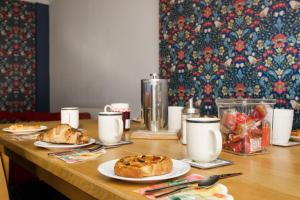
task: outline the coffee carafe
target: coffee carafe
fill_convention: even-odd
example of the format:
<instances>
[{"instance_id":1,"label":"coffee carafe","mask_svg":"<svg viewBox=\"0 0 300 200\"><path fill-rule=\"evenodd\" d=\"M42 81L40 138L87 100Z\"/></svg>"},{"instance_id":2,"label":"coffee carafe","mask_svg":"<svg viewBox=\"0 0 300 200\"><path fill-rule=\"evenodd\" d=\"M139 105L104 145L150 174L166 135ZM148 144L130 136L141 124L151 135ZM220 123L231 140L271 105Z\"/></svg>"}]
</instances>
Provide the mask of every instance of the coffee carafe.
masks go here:
<instances>
[{"instance_id":1,"label":"coffee carafe","mask_svg":"<svg viewBox=\"0 0 300 200\"><path fill-rule=\"evenodd\" d=\"M151 73L149 79L145 79L141 80L141 99L143 118L144 123L147 129L151 131L156 132L167 127L167 123L168 99L168 83L166 79L160 79L157 73Z\"/></svg>"}]
</instances>

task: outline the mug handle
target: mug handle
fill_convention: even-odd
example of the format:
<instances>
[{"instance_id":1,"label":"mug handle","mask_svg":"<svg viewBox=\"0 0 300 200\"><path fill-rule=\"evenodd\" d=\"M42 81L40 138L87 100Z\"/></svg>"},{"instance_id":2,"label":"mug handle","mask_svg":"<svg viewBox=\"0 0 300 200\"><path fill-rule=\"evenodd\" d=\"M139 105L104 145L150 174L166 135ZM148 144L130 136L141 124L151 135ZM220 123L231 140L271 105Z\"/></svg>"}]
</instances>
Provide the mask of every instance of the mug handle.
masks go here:
<instances>
[{"instance_id":1,"label":"mug handle","mask_svg":"<svg viewBox=\"0 0 300 200\"><path fill-rule=\"evenodd\" d=\"M120 137L122 135L123 131L123 120L119 118L117 118L116 120L115 118L118 128L118 133L117 137Z\"/></svg>"},{"instance_id":2,"label":"mug handle","mask_svg":"<svg viewBox=\"0 0 300 200\"><path fill-rule=\"evenodd\" d=\"M108 112L108 109L107 111L108 107L112 112L112 108L111 105L105 105L104 110L104 112Z\"/></svg>"},{"instance_id":3,"label":"mug handle","mask_svg":"<svg viewBox=\"0 0 300 200\"><path fill-rule=\"evenodd\" d=\"M221 153L222 149L222 136L220 130L216 129L211 129L210 132L213 133L215 142L216 144L216 148L214 154L215 156L216 154L219 155Z\"/></svg>"}]
</instances>

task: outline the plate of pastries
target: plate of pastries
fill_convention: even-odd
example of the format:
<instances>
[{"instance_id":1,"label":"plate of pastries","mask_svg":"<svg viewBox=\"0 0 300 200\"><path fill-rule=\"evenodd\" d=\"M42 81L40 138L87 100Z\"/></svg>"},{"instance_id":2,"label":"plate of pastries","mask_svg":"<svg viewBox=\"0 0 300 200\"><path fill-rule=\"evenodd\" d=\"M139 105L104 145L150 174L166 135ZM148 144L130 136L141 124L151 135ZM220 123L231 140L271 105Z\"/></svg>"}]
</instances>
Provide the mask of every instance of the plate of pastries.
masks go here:
<instances>
[{"instance_id":1,"label":"plate of pastries","mask_svg":"<svg viewBox=\"0 0 300 200\"><path fill-rule=\"evenodd\" d=\"M40 131L48 129L47 128L47 126L40 125L36 124L21 124L17 123L17 124L10 125L9 127L1 129L3 130L3 131L15 134L16 135L32 134Z\"/></svg>"},{"instance_id":2,"label":"plate of pastries","mask_svg":"<svg viewBox=\"0 0 300 200\"><path fill-rule=\"evenodd\" d=\"M37 137L36 141L34 143L35 146L40 147L51 149L56 148L61 148L65 149L70 148L76 148L86 146L94 143L95 139L89 137L89 136L86 130L79 129L75 129L70 126L67 124L61 124L57 126L39 134Z\"/></svg>"},{"instance_id":3,"label":"plate of pastries","mask_svg":"<svg viewBox=\"0 0 300 200\"><path fill-rule=\"evenodd\" d=\"M150 182L164 180L174 178L186 174L190 169L190 165L182 161L172 159L166 156L160 155L136 155L132 156L126 156L119 159L108 161L99 165L97 170L103 175L112 178L126 181L135 182Z\"/></svg>"}]
</instances>

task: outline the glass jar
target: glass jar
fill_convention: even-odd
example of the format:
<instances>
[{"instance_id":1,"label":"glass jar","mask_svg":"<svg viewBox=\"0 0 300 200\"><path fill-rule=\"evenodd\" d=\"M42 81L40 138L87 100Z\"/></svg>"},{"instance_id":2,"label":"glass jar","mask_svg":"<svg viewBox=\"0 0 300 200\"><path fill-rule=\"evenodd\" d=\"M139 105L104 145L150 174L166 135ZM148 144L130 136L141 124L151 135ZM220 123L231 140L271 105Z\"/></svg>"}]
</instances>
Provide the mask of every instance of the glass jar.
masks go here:
<instances>
[{"instance_id":1,"label":"glass jar","mask_svg":"<svg viewBox=\"0 0 300 200\"><path fill-rule=\"evenodd\" d=\"M263 99L217 99L216 103L218 107L218 113L220 120L220 130L222 134L223 142L223 149L232 153L246 155L260 153L265 152L270 143L270 136L272 132L273 107L276 101L277 100Z\"/></svg>"}]
</instances>

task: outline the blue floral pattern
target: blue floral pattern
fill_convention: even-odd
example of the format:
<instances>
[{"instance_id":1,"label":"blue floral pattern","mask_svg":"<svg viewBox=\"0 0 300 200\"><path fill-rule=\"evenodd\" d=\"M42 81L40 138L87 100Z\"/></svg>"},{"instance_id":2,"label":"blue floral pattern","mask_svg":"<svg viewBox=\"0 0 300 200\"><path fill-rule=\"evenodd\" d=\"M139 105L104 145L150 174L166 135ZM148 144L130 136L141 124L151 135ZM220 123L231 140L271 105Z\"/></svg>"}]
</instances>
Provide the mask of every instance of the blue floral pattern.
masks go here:
<instances>
[{"instance_id":1,"label":"blue floral pattern","mask_svg":"<svg viewBox=\"0 0 300 200\"><path fill-rule=\"evenodd\" d=\"M184 105L190 97L194 97L197 105L201 108L202 114L217 114L215 98L234 98L238 97L249 98L267 98L276 99L276 107L283 108L290 108L290 100L300 101L300 62L299 58L300 44L300 2L293 0L232 0L228 1L214 0L160 0L160 71L162 78L169 78L169 100L172 105ZM300 113L298 110L295 114L294 128L300 128Z\"/></svg>"},{"instance_id":2,"label":"blue floral pattern","mask_svg":"<svg viewBox=\"0 0 300 200\"><path fill-rule=\"evenodd\" d=\"M35 56L36 52L35 43L35 18L36 20L35 11L35 4L19 1L2 0L4 1L0 1L0 97L0 111L20 112L23 111L35 111L35 90L36 92L35 83L35 75L36 61Z\"/></svg>"}]
</instances>

